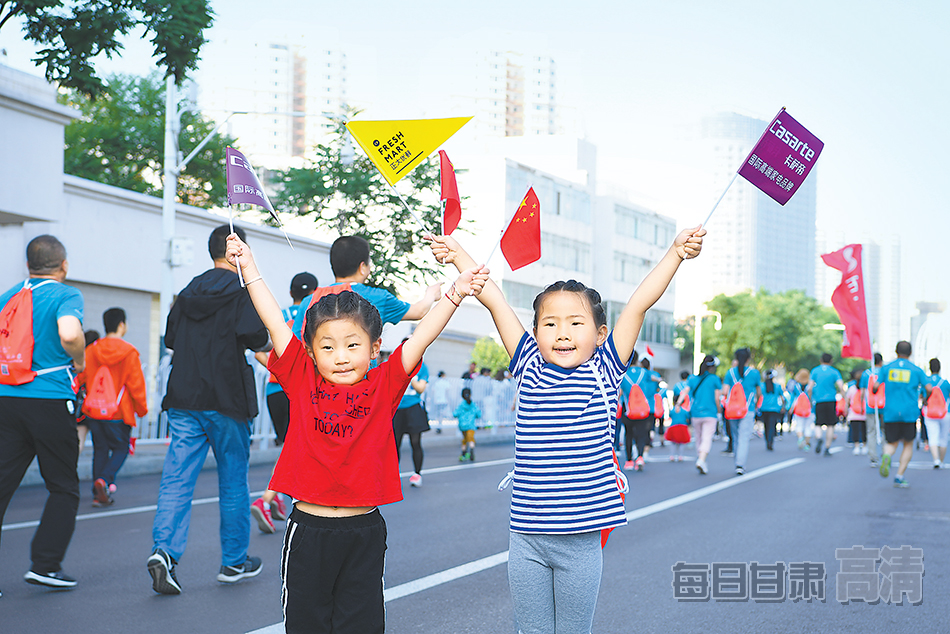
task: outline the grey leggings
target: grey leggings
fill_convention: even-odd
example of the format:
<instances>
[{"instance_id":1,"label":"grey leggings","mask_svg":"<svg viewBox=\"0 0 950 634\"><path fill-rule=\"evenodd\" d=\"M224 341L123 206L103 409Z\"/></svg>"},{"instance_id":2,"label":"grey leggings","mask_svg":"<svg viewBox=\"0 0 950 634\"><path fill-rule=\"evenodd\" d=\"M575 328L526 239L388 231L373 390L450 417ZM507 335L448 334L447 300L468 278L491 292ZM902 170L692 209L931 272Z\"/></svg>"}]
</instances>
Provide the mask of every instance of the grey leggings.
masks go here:
<instances>
[{"instance_id":1,"label":"grey leggings","mask_svg":"<svg viewBox=\"0 0 950 634\"><path fill-rule=\"evenodd\" d=\"M603 560L599 531L563 535L510 533L510 541L508 567L509 585L520 634L590 634L601 580Z\"/></svg>"}]
</instances>

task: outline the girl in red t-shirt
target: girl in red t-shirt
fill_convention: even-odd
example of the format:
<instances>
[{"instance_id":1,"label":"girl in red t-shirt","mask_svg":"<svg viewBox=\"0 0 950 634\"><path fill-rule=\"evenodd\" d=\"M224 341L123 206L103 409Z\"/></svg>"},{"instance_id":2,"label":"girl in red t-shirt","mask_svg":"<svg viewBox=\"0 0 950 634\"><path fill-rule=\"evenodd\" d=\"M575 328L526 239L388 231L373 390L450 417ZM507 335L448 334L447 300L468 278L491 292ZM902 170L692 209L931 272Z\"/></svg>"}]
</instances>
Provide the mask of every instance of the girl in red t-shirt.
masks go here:
<instances>
[{"instance_id":1,"label":"girl in red t-shirt","mask_svg":"<svg viewBox=\"0 0 950 634\"><path fill-rule=\"evenodd\" d=\"M386 527L376 506L402 500L392 419L412 375L418 371L425 348L435 340L465 296L480 294L490 272L483 266L467 269L417 326L413 334L385 362L370 370L371 361L379 356L382 326L378 310L352 290L324 296L307 310L303 342L293 336L274 297L264 283L248 246L234 234L228 236L227 261L241 268L250 297L274 344L268 365L290 399L290 421L283 449L268 488L292 496L296 501L287 523L281 562L282 599L286 632L376 633L384 631L383 576Z\"/></svg>"}]
</instances>

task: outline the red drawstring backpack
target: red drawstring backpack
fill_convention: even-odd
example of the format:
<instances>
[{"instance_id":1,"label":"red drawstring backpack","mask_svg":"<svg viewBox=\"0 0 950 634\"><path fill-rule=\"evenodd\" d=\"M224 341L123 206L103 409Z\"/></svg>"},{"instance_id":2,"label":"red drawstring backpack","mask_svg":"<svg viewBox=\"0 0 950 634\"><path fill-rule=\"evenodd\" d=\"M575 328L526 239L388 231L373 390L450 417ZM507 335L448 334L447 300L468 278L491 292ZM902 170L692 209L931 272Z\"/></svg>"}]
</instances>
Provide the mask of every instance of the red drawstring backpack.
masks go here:
<instances>
[{"instance_id":1,"label":"red drawstring backpack","mask_svg":"<svg viewBox=\"0 0 950 634\"><path fill-rule=\"evenodd\" d=\"M34 284L27 280L24 285L7 303L0 311L0 384L9 385L21 385L31 382L38 375L66 368L68 365L36 371L32 371L32 357L34 345L33 332L33 312L32 289L52 281L47 279Z\"/></svg>"}]
</instances>

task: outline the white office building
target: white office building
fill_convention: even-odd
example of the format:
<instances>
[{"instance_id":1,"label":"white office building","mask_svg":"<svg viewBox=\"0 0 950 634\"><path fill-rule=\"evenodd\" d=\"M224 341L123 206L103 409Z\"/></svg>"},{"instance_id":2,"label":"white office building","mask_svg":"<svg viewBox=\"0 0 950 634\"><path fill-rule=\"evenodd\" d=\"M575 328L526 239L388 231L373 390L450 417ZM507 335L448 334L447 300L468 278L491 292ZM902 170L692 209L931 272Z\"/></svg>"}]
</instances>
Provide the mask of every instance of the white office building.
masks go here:
<instances>
[{"instance_id":1,"label":"white office building","mask_svg":"<svg viewBox=\"0 0 950 634\"><path fill-rule=\"evenodd\" d=\"M528 330L533 324L532 300L548 285L558 280L575 279L598 290L607 308L608 323L611 328L638 284L666 252L676 232L675 221L625 200L596 195L596 148L588 142L570 136L484 138L474 148L451 151L456 168L467 170L458 175L460 192L470 197L463 201L463 218L476 219L466 225L465 221L456 236L478 262L487 258L529 186L533 187L541 205L541 261L512 272L498 250L489 262L493 279L499 281L508 300ZM673 285L648 313L636 348L643 354L648 343L655 355L654 364L660 371L678 368L680 355L673 345L673 291Z\"/></svg>"}]
</instances>

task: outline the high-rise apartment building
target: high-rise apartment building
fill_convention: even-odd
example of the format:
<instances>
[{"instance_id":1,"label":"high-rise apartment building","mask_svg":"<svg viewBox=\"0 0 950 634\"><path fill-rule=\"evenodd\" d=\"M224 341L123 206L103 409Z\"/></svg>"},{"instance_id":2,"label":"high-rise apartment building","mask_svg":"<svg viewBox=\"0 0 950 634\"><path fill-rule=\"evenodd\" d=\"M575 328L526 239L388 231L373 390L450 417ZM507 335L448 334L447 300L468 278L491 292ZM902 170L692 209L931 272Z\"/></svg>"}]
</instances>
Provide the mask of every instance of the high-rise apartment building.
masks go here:
<instances>
[{"instance_id":1,"label":"high-rise apartment building","mask_svg":"<svg viewBox=\"0 0 950 634\"><path fill-rule=\"evenodd\" d=\"M306 44L291 37L267 39L243 33L232 33L209 43L202 49L202 60L195 78L199 88L198 107L205 114L219 121L236 111L250 113L232 116L224 130L237 139L238 147L258 166L282 170L294 164L295 157L304 157L322 140L331 124L320 113L341 114L346 106L347 59L343 52Z\"/></svg>"},{"instance_id":2,"label":"high-rise apartment building","mask_svg":"<svg viewBox=\"0 0 950 634\"><path fill-rule=\"evenodd\" d=\"M477 135L500 136L531 136L558 134L556 94L556 65L553 59L547 56L526 54L508 51L490 50L476 53L474 57L473 80L470 89L474 100L475 112L473 124Z\"/></svg>"},{"instance_id":3,"label":"high-rise apartment building","mask_svg":"<svg viewBox=\"0 0 950 634\"><path fill-rule=\"evenodd\" d=\"M781 206L741 177L734 182L713 215L708 227L710 236L704 245L703 257L706 261L701 288L706 300L720 293L733 294L748 290L764 289L776 293L799 288L811 297L815 294L816 173L812 174L786 206ZM714 172L714 182L725 185L740 166L767 126L767 122L735 113L722 113L703 120L702 135L708 150L710 166Z\"/></svg>"}]
</instances>

